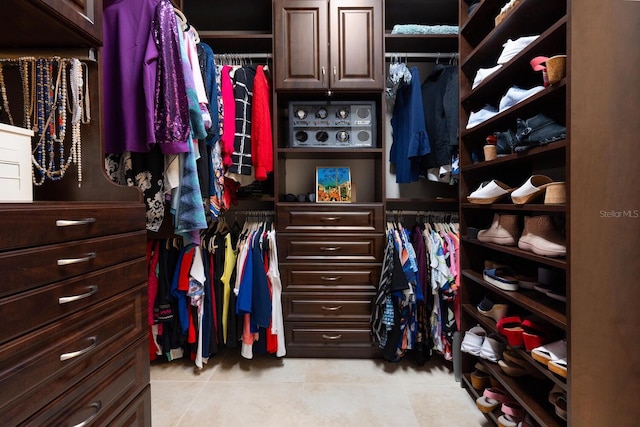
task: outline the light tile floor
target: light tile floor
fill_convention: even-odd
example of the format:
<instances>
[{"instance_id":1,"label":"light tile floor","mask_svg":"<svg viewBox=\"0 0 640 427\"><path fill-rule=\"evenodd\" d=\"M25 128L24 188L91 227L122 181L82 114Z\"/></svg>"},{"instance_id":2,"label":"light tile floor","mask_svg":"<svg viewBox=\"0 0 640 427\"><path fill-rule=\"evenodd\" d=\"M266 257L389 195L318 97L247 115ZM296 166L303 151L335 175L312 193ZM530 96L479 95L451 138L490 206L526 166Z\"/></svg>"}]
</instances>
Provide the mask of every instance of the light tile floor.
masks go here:
<instances>
[{"instance_id":1,"label":"light tile floor","mask_svg":"<svg viewBox=\"0 0 640 427\"><path fill-rule=\"evenodd\" d=\"M193 363L183 360L151 365L152 427L269 426L365 426L486 427L491 425L477 409L473 400L455 379L447 364L437 355L423 367L408 358L399 363L389 363L382 360L285 358L279 359L269 355L257 355L253 360L246 360L233 350L228 350L225 354L215 356L201 372L195 372Z\"/></svg>"}]
</instances>

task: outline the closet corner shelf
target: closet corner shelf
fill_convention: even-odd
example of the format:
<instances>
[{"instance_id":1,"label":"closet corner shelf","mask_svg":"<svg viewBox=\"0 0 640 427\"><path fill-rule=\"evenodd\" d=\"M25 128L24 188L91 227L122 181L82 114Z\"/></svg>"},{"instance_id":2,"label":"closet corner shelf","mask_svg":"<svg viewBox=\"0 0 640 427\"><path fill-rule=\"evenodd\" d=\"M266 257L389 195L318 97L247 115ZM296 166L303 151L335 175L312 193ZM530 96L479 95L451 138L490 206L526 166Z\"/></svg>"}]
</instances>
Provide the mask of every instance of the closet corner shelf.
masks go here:
<instances>
[{"instance_id":1,"label":"closet corner shelf","mask_svg":"<svg viewBox=\"0 0 640 427\"><path fill-rule=\"evenodd\" d=\"M527 259L550 266L566 270L567 262L565 258L553 258L537 255L531 252L526 251L513 247L489 243L484 243L466 236L462 236L461 240L468 243L494 250L500 252Z\"/></svg>"},{"instance_id":2,"label":"closet corner shelf","mask_svg":"<svg viewBox=\"0 0 640 427\"><path fill-rule=\"evenodd\" d=\"M458 51L458 34L392 34L388 31L385 35L385 51L402 53L409 52L439 52L446 53Z\"/></svg>"},{"instance_id":3,"label":"closet corner shelf","mask_svg":"<svg viewBox=\"0 0 640 427\"><path fill-rule=\"evenodd\" d=\"M480 273L466 269L462 271L463 276L503 297L504 298L516 304L520 307L526 307L529 312L536 315L561 329L566 330L567 324L567 319L564 313L565 304L554 300L534 290L513 291L511 292L501 290L485 281ZM473 316L477 317L474 311Z\"/></svg>"},{"instance_id":4,"label":"closet corner shelf","mask_svg":"<svg viewBox=\"0 0 640 427\"><path fill-rule=\"evenodd\" d=\"M523 152L510 154L488 162L480 162L466 166L462 169L462 173L484 171L499 166L512 165L519 162L528 162L533 158L541 155L545 155L556 150L565 150L567 146L567 139L563 139L543 146L535 147ZM560 153L554 153L555 155L559 155Z\"/></svg>"},{"instance_id":5,"label":"closet corner shelf","mask_svg":"<svg viewBox=\"0 0 640 427\"><path fill-rule=\"evenodd\" d=\"M533 380L527 382L523 385L518 379L512 378L502 373L497 365L481 360L481 362L494 378L500 382L506 391L520 403L527 413L531 415L537 423L543 426L552 427L558 427L566 424L549 409L550 406L546 400L549 392L543 385Z\"/></svg>"},{"instance_id":6,"label":"closet corner shelf","mask_svg":"<svg viewBox=\"0 0 640 427\"><path fill-rule=\"evenodd\" d=\"M528 118L539 112L539 105L542 101L546 102L552 102L551 98L555 96L564 97L566 93L566 78L559 83L548 87L488 119L469 129L465 129L461 130L461 138L466 139L479 135L483 141L487 134L493 133L492 129L501 128L513 128L516 122L516 118Z\"/></svg>"},{"instance_id":7,"label":"closet corner shelf","mask_svg":"<svg viewBox=\"0 0 640 427\"><path fill-rule=\"evenodd\" d=\"M523 205L503 204L497 204L485 205L469 203L461 203L461 208L466 209L489 209L499 211L531 212L556 213L562 213L566 212L566 204L527 204Z\"/></svg>"}]
</instances>

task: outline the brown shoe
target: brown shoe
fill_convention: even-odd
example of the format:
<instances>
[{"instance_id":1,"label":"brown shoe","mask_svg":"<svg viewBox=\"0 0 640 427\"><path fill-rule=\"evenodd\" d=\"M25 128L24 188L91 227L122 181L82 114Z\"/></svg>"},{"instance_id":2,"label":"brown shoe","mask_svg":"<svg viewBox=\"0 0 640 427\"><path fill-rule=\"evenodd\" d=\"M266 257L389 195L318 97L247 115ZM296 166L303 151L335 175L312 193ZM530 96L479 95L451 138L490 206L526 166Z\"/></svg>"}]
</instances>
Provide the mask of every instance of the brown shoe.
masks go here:
<instances>
[{"instance_id":1,"label":"brown shoe","mask_svg":"<svg viewBox=\"0 0 640 427\"><path fill-rule=\"evenodd\" d=\"M487 243L493 243L508 246L515 246L518 238L520 235L520 230L518 224L518 219L516 215L501 214L494 214L492 225L488 229L480 230L478 233L478 240Z\"/></svg>"},{"instance_id":2,"label":"brown shoe","mask_svg":"<svg viewBox=\"0 0 640 427\"><path fill-rule=\"evenodd\" d=\"M518 246L520 249L532 252L538 255L553 257L560 257L566 255L566 250L565 239L555 228L549 215L542 215L530 217L525 216L523 233L518 242Z\"/></svg>"}]
</instances>

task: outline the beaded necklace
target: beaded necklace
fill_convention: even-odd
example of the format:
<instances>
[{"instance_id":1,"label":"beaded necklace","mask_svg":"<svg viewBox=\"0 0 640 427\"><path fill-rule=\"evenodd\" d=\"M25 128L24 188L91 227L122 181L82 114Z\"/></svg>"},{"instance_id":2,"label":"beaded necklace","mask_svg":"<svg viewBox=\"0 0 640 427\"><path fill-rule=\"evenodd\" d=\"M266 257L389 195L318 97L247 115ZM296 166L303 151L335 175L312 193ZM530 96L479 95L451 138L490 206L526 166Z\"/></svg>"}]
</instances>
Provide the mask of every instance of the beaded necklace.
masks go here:
<instances>
[{"instance_id":1,"label":"beaded necklace","mask_svg":"<svg viewBox=\"0 0 640 427\"><path fill-rule=\"evenodd\" d=\"M26 129L36 130L32 128L32 116L34 108L35 88L35 58L31 57L23 57L18 60L23 92L23 98L24 118L23 122Z\"/></svg>"},{"instance_id":2,"label":"beaded necklace","mask_svg":"<svg viewBox=\"0 0 640 427\"><path fill-rule=\"evenodd\" d=\"M0 61L0 93L2 97L3 107L8 117L10 125L14 125L14 121L9 108L8 100L5 83L3 69L3 65Z\"/></svg>"}]
</instances>

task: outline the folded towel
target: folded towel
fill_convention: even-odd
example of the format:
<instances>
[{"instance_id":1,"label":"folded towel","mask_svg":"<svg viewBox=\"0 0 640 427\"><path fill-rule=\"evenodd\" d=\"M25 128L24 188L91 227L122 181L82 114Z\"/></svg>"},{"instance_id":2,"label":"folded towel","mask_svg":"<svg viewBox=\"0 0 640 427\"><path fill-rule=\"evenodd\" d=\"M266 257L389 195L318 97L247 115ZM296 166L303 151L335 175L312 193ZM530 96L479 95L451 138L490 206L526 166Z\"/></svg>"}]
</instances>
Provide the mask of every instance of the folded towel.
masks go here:
<instances>
[{"instance_id":1,"label":"folded towel","mask_svg":"<svg viewBox=\"0 0 640 427\"><path fill-rule=\"evenodd\" d=\"M393 28L391 34L458 34L459 30L459 26L449 25L431 25L409 24L396 24Z\"/></svg>"}]
</instances>

